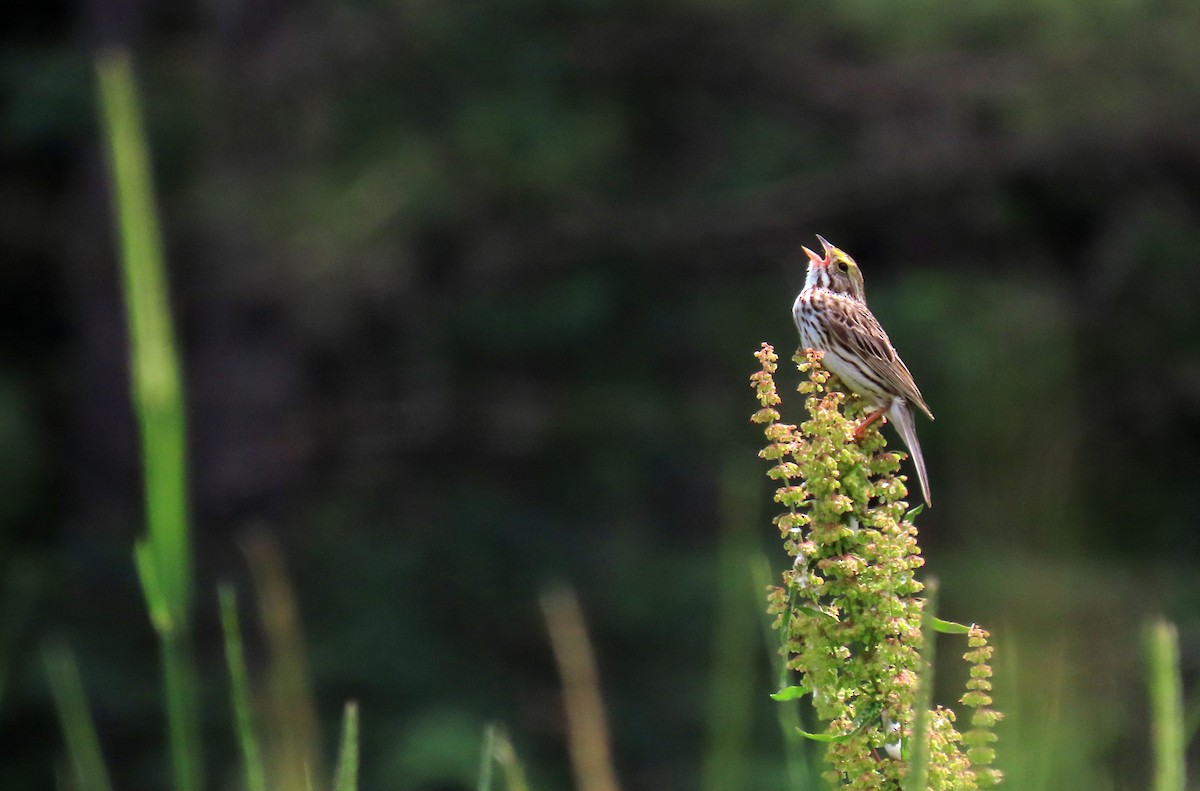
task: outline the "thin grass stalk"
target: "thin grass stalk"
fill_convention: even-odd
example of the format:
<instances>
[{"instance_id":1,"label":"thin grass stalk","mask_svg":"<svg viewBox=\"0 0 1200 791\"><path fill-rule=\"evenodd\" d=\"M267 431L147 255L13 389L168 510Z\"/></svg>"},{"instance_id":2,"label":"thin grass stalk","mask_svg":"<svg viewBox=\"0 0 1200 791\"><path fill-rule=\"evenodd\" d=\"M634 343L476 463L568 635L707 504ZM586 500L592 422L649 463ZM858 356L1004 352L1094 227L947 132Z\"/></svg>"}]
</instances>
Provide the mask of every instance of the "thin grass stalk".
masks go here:
<instances>
[{"instance_id":1,"label":"thin grass stalk","mask_svg":"<svg viewBox=\"0 0 1200 791\"><path fill-rule=\"evenodd\" d=\"M932 704L934 680L934 660L936 648L936 632L933 626L937 606L938 580L932 577L925 581L924 604L922 615L922 643L920 659L920 675L909 745L909 764L905 784L905 791L925 791L928 783L929 763L929 714Z\"/></svg>"},{"instance_id":2,"label":"thin grass stalk","mask_svg":"<svg viewBox=\"0 0 1200 791\"><path fill-rule=\"evenodd\" d=\"M270 659L266 681L266 711L265 724L268 774L272 779L272 791L302 791L327 780L326 763L323 759L318 721L306 658L306 652L296 597L287 573L282 552L277 543L264 533L247 540L244 546L255 583L260 615L263 625Z\"/></svg>"},{"instance_id":3,"label":"thin grass stalk","mask_svg":"<svg viewBox=\"0 0 1200 791\"><path fill-rule=\"evenodd\" d=\"M52 642L43 649L43 662L60 722L76 791L112 791L112 786L87 701L79 671L73 653L65 643Z\"/></svg>"},{"instance_id":4,"label":"thin grass stalk","mask_svg":"<svg viewBox=\"0 0 1200 791\"><path fill-rule=\"evenodd\" d=\"M613 767L612 757L594 653L587 635L579 602L573 591L565 587L543 593L542 608L562 680L568 730L569 750L579 791L618 791L619 787Z\"/></svg>"},{"instance_id":5,"label":"thin grass stalk","mask_svg":"<svg viewBox=\"0 0 1200 791\"><path fill-rule=\"evenodd\" d=\"M1154 791L1186 791L1186 745L1184 737L1184 725L1178 632L1174 624L1160 620L1147 626L1144 637L1144 645L1151 710L1154 757Z\"/></svg>"},{"instance_id":6,"label":"thin grass stalk","mask_svg":"<svg viewBox=\"0 0 1200 791\"><path fill-rule=\"evenodd\" d=\"M261 747L256 733L254 712L251 700L249 675L245 660L235 592L231 585L221 584L218 590L221 623L223 632L226 657L230 680L231 707L233 712L234 726L242 756L244 779L246 791L266 791L266 781Z\"/></svg>"},{"instance_id":7,"label":"thin grass stalk","mask_svg":"<svg viewBox=\"0 0 1200 791\"><path fill-rule=\"evenodd\" d=\"M196 673L189 635L192 587L188 522L185 420L179 365L175 347L149 158L130 55L122 51L101 54L97 60L100 105L121 255L121 269L130 347L131 395L141 434L147 536L136 547L135 558L151 618L160 638L174 784L177 791L199 791L203 784Z\"/></svg>"},{"instance_id":8,"label":"thin grass stalk","mask_svg":"<svg viewBox=\"0 0 1200 791\"><path fill-rule=\"evenodd\" d=\"M334 787L336 791L357 791L358 785L359 751L359 715L357 701L348 701L344 708L340 748L336 766Z\"/></svg>"}]
</instances>

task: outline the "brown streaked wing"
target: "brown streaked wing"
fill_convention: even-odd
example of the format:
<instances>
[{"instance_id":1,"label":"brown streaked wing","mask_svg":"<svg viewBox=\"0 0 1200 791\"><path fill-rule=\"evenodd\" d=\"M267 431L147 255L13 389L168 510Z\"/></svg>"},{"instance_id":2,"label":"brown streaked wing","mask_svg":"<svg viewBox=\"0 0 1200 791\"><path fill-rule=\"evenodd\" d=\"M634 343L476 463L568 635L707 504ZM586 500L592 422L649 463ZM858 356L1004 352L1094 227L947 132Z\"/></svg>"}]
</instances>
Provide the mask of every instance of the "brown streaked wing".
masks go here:
<instances>
[{"instance_id":1,"label":"brown streaked wing","mask_svg":"<svg viewBox=\"0 0 1200 791\"><path fill-rule=\"evenodd\" d=\"M934 419L931 411L925 402L911 374L892 345L886 333L869 309L862 302L839 295L829 295L830 303L823 313L830 331L847 350L857 355L879 379L888 384L891 392L918 406L929 418Z\"/></svg>"}]
</instances>

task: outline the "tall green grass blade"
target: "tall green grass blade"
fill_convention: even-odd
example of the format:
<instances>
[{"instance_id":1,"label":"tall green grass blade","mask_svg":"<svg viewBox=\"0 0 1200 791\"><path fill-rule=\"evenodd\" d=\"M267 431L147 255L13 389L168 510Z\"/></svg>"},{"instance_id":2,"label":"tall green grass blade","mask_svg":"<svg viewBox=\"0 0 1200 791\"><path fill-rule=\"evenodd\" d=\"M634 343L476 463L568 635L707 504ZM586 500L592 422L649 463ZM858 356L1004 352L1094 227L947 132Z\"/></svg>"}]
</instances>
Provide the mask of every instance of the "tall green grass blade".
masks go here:
<instances>
[{"instance_id":1,"label":"tall green grass blade","mask_svg":"<svg viewBox=\"0 0 1200 791\"><path fill-rule=\"evenodd\" d=\"M147 526L162 595L176 624L185 624L191 597L190 551L187 518L184 414L179 366L175 346L148 153L130 58L126 52L101 54L98 65L101 106L121 251L121 267L131 352L132 396L141 431Z\"/></svg>"},{"instance_id":2,"label":"tall green grass blade","mask_svg":"<svg viewBox=\"0 0 1200 791\"><path fill-rule=\"evenodd\" d=\"M1144 637L1144 645L1151 710L1154 757L1154 791L1186 791L1186 746L1184 738L1184 725L1178 632L1174 625L1165 621L1158 621L1147 626Z\"/></svg>"},{"instance_id":3,"label":"tall green grass blade","mask_svg":"<svg viewBox=\"0 0 1200 791\"><path fill-rule=\"evenodd\" d=\"M112 787L87 702L79 671L73 654L67 645L54 641L43 648L43 659L46 673L57 710L77 791L112 791Z\"/></svg>"},{"instance_id":4,"label":"tall green grass blade","mask_svg":"<svg viewBox=\"0 0 1200 791\"><path fill-rule=\"evenodd\" d=\"M221 622L231 686L231 703L234 716L234 725L242 755L246 791L266 791L265 772L261 748L256 734L254 712L251 702L249 675L245 660L235 592L231 585L221 584L218 589Z\"/></svg>"},{"instance_id":5,"label":"tall green grass blade","mask_svg":"<svg viewBox=\"0 0 1200 791\"><path fill-rule=\"evenodd\" d=\"M929 720L933 697L934 671L934 660L936 648L936 635L939 630L935 628L938 585L937 578L930 578L925 583L925 601L922 617L922 645L920 661L920 678L914 709L912 732L909 736L908 754L909 764L904 786L906 791L926 791L929 766Z\"/></svg>"},{"instance_id":6,"label":"tall green grass blade","mask_svg":"<svg viewBox=\"0 0 1200 791\"><path fill-rule=\"evenodd\" d=\"M183 397L162 259L162 244L154 202L150 163L130 56L124 52L108 52L97 57L100 107L121 255L121 268L130 346L131 391L141 435L147 537L135 549L135 559L152 620L162 642L162 657L174 783L176 791L199 791L203 784L196 673L188 635L191 601L190 537L187 526L186 457Z\"/></svg>"},{"instance_id":7,"label":"tall green grass blade","mask_svg":"<svg viewBox=\"0 0 1200 791\"><path fill-rule=\"evenodd\" d=\"M343 718L341 740L335 775L334 791L357 791L358 783L359 752L358 725L358 704L352 700L345 703Z\"/></svg>"}]
</instances>

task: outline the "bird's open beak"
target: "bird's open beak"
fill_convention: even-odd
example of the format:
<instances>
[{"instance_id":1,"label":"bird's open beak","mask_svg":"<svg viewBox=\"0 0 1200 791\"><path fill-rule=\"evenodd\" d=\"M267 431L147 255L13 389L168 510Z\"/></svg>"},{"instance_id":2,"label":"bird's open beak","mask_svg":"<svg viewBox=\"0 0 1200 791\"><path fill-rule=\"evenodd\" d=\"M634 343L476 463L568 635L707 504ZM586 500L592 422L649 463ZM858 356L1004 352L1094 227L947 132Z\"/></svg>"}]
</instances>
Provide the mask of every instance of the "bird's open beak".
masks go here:
<instances>
[{"instance_id":1,"label":"bird's open beak","mask_svg":"<svg viewBox=\"0 0 1200 791\"><path fill-rule=\"evenodd\" d=\"M830 264L832 260L831 250L834 248L823 238L818 235L817 237L821 242L824 247L826 254L823 258L807 247L801 247L809 259L811 264L817 266L826 266Z\"/></svg>"},{"instance_id":2,"label":"bird's open beak","mask_svg":"<svg viewBox=\"0 0 1200 791\"><path fill-rule=\"evenodd\" d=\"M833 252L837 249L823 237L817 234L817 237L824 249L826 262L831 261Z\"/></svg>"}]
</instances>

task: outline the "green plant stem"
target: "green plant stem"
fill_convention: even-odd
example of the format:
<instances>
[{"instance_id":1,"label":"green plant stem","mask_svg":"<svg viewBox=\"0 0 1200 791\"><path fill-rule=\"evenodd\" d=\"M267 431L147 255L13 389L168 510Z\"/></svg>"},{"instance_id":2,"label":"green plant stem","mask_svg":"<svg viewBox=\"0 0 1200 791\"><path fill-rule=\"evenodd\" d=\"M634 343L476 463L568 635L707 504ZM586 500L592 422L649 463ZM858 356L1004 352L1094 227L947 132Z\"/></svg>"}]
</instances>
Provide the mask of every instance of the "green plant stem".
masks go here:
<instances>
[{"instance_id":1,"label":"green plant stem","mask_svg":"<svg viewBox=\"0 0 1200 791\"><path fill-rule=\"evenodd\" d=\"M169 731L175 788L181 791L198 791L201 787L200 779L202 771L199 723L195 719L199 708L197 697L197 676L189 635L173 633L164 636L162 644L162 661L167 699Z\"/></svg>"},{"instance_id":2,"label":"green plant stem","mask_svg":"<svg viewBox=\"0 0 1200 791\"><path fill-rule=\"evenodd\" d=\"M915 711L910 739L909 765L905 784L905 791L925 791L928 782L929 760L929 715L933 697L934 665L937 632L935 628L938 582L935 577L925 581L924 606L922 614L922 643L920 663L920 680L914 707Z\"/></svg>"},{"instance_id":3,"label":"green plant stem","mask_svg":"<svg viewBox=\"0 0 1200 791\"><path fill-rule=\"evenodd\" d=\"M1153 743L1155 760L1153 791L1186 791L1186 762L1178 632L1174 624L1159 620L1147 626L1144 638L1144 647L1147 666L1147 677L1151 707Z\"/></svg>"}]
</instances>

